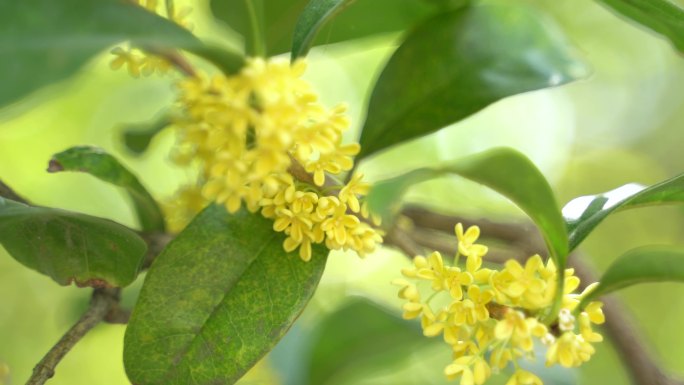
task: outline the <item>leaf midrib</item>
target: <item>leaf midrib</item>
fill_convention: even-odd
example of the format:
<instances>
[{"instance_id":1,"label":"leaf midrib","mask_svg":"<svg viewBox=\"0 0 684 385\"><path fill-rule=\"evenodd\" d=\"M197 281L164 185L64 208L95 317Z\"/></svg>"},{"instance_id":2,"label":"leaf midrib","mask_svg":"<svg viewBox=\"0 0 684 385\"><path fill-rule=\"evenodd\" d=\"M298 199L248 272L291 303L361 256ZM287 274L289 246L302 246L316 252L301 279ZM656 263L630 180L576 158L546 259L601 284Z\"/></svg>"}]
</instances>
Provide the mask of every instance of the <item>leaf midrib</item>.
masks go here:
<instances>
[{"instance_id":1,"label":"leaf midrib","mask_svg":"<svg viewBox=\"0 0 684 385\"><path fill-rule=\"evenodd\" d=\"M223 305L232 289L236 286L246 272L251 269L256 260L260 257L263 252L279 234L272 232L271 236L268 239L255 254L255 256L245 267L238 279L235 280L228 290L225 291L220 301L218 301L209 314L202 323L198 332L193 334L193 338L179 351L179 355L182 357L176 365L171 365L166 373L165 380L170 381L171 376L177 372L173 369L180 367L187 359L187 353L195 344L198 338L202 335L209 320L214 317L219 308Z\"/></svg>"}]
</instances>

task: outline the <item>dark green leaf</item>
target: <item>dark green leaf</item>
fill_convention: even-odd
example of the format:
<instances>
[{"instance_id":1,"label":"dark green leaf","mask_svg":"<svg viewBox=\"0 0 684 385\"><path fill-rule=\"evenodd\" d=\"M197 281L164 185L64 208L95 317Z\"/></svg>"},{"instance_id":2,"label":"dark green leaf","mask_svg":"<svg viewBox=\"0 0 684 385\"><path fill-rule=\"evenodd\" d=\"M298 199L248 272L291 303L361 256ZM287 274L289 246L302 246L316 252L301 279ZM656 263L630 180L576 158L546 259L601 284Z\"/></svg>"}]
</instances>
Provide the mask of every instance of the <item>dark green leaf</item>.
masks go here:
<instances>
[{"instance_id":1,"label":"dark green leaf","mask_svg":"<svg viewBox=\"0 0 684 385\"><path fill-rule=\"evenodd\" d=\"M25 0L0 2L0 74L2 82L0 89L0 106L5 106L43 87L67 78L73 74L94 56L116 43L130 39L135 44L160 50L175 48L186 49L215 62L224 68L234 66L235 56L204 45L188 31L161 17L157 16L130 2L117 0L94 0L90 1L76 0Z\"/></svg>"},{"instance_id":2,"label":"dark green leaf","mask_svg":"<svg viewBox=\"0 0 684 385\"><path fill-rule=\"evenodd\" d=\"M635 22L660 35L669 40L675 47L678 51L684 51L684 22L684 9L680 6L669 0L597 0L601 3L628 20Z\"/></svg>"},{"instance_id":3,"label":"dark green leaf","mask_svg":"<svg viewBox=\"0 0 684 385\"><path fill-rule=\"evenodd\" d=\"M614 212L630 208L652 205L678 203L684 202L684 174L683 174L647 188L637 184L628 184L602 194L575 198L564 206L563 211L569 232L569 239L570 251L575 248L609 215Z\"/></svg>"},{"instance_id":4,"label":"dark green leaf","mask_svg":"<svg viewBox=\"0 0 684 385\"><path fill-rule=\"evenodd\" d=\"M629 251L615 261L607 270L599 280L599 285L584 298L579 308L583 309L588 303L598 297L620 289L640 283L673 281L684 282L684 249L680 247L666 246L645 246Z\"/></svg>"},{"instance_id":5,"label":"dark green leaf","mask_svg":"<svg viewBox=\"0 0 684 385\"><path fill-rule=\"evenodd\" d=\"M430 133L467 117L502 98L529 91L560 85L586 75L586 67L577 60L560 31L540 14L519 5L471 6L441 14L425 22L411 33L393 55L381 74L372 93L360 142L362 148L359 157L364 157L398 143Z\"/></svg>"},{"instance_id":6,"label":"dark green leaf","mask_svg":"<svg viewBox=\"0 0 684 385\"><path fill-rule=\"evenodd\" d=\"M556 266L564 267L568 250L567 234L564 221L550 186L542 174L529 159L522 154L510 148L495 148L436 168L415 170L406 174L374 184L368 196L368 200L371 211L387 216L397 204L398 200L411 185L449 173L453 173L490 187L512 201L528 214L541 230Z\"/></svg>"},{"instance_id":7,"label":"dark green leaf","mask_svg":"<svg viewBox=\"0 0 684 385\"><path fill-rule=\"evenodd\" d=\"M302 12L297 22L294 32L292 48L292 58L305 56L314 44L327 44L370 36L375 34L399 31L411 26L436 10L437 6L431 6L423 0L312 0Z\"/></svg>"},{"instance_id":8,"label":"dark green leaf","mask_svg":"<svg viewBox=\"0 0 684 385\"><path fill-rule=\"evenodd\" d=\"M184 45L178 44L177 46L202 58L213 64L227 74L234 74L239 72L245 65L245 59L242 55L227 49L224 47L210 43L204 43L196 40L192 45Z\"/></svg>"},{"instance_id":9,"label":"dark green leaf","mask_svg":"<svg viewBox=\"0 0 684 385\"><path fill-rule=\"evenodd\" d=\"M292 33L297 17L309 0L211 0L210 4L212 11L217 18L227 23L229 27L243 36L246 53L251 56L271 56L289 50Z\"/></svg>"},{"instance_id":10,"label":"dark green leaf","mask_svg":"<svg viewBox=\"0 0 684 385\"><path fill-rule=\"evenodd\" d=\"M387 367L392 364L397 364L408 359L417 348L431 342L423 336L418 324L404 320L373 303L362 299L354 299L322 321L313 333L314 337L310 354L308 385L321 385L334 378L335 382L341 382L341 378L352 376L360 371L362 367L375 366Z\"/></svg>"},{"instance_id":11,"label":"dark green leaf","mask_svg":"<svg viewBox=\"0 0 684 385\"><path fill-rule=\"evenodd\" d=\"M171 124L171 118L167 115L161 115L161 116L148 123L132 125L127 126L123 132L123 137L124 143L128 149L137 155L141 155L146 151L154 137L165 128Z\"/></svg>"},{"instance_id":12,"label":"dark green leaf","mask_svg":"<svg viewBox=\"0 0 684 385\"><path fill-rule=\"evenodd\" d=\"M94 287L115 286L122 287L131 283L136 277L142 264L146 250L146 244L135 232L117 223L97 217L51 208L29 206L0 197L0 242L11 256L24 265L41 273L49 276L61 285L68 285L74 282L79 286L90 286Z\"/></svg>"},{"instance_id":13,"label":"dark green leaf","mask_svg":"<svg viewBox=\"0 0 684 385\"><path fill-rule=\"evenodd\" d=\"M147 231L164 231L164 220L163 215L156 201L139 181L135 175L122 165L111 155L99 148L87 146L74 147L54 155L50 162L48 172L72 171L88 173L104 181L124 188L133 202L142 230Z\"/></svg>"},{"instance_id":14,"label":"dark green leaf","mask_svg":"<svg viewBox=\"0 0 684 385\"><path fill-rule=\"evenodd\" d=\"M324 247L315 247L311 262L303 262L296 254L284 252L282 247L283 235L272 230L272 221L244 210L230 216L222 207L212 205L199 214L193 221L162 253L154 262L147 276L126 332L124 351L124 362L129 378L137 385L231 384L237 380L281 338L300 313L314 292L325 266L327 251Z\"/></svg>"},{"instance_id":15,"label":"dark green leaf","mask_svg":"<svg viewBox=\"0 0 684 385\"><path fill-rule=\"evenodd\" d=\"M301 14L296 24L293 38L292 57L294 59L300 56L305 56L313 44L313 41L321 28L341 12L348 6L357 0L311 0Z\"/></svg>"},{"instance_id":16,"label":"dark green leaf","mask_svg":"<svg viewBox=\"0 0 684 385\"><path fill-rule=\"evenodd\" d=\"M334 20L316 28L318 38L311 37L313 45L334 43L371 36L376 34L399 31L411 26L436 10L438 6L422 0L358 0L342 12L337 14ZM297 56L304 54L309 48L298 41L303 35L294 40L295 27L297 23L302 23L303 27L315 21L303 12L311 0L258 0L252 1L256 14L257 25L261 26L256 32L264 36L267 56L293 51L300 51ZM211 0L211 7L216 17L224 21L233 29L245 37L246 52L254 52L254 31L250 22L250 13L245 0ZM293 48L293 40L295 45L302 48Z\"/></svg>"}]
</instances>

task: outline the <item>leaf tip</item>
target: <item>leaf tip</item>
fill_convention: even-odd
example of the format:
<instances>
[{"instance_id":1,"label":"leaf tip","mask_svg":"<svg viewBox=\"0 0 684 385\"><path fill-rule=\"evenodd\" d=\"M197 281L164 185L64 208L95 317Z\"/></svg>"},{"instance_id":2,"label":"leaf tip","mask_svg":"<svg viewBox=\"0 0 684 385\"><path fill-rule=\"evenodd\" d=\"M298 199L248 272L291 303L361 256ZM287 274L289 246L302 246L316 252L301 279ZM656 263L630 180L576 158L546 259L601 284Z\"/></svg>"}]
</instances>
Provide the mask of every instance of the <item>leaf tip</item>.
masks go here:
<instances>
[{"instance_id":1,"label":"leaf tip","mask_svg":"<svg viewBox=\"0 0 684 385\"><path fill-rule=\"evenodd\" d=\"M57 159L53 158L49 162L47 170L48 173L54 173L64 171L64 166Z\"/></svg>"},{"instance_id":2,"label":"leaf tip","mask_svg":"<svg viewBox=\"0 0 684 385\"><path fill-rule=\"evenodd\" d=\"M95 288L111 288L115 286L111 284L104 279L98 278L92 278L85 280L81 280L71 277L67 281L67 286L73 283L80 288L90 287Z\"/></svg>"}]
</instances>

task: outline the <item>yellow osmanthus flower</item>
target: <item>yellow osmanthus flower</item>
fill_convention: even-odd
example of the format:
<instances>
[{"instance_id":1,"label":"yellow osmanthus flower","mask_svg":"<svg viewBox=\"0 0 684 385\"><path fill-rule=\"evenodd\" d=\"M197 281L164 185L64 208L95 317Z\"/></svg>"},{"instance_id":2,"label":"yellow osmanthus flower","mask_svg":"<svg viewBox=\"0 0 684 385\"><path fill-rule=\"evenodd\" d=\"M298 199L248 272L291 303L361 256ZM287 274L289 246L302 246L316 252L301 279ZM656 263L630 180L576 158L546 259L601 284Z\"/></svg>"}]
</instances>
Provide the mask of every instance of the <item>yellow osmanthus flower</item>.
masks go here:
<instances>
[{"instance_id":1,"label":"yellow osmanthus flower","mask_svg":"<svg viewBox=\"0 0 684 385\"><path fill-rule=\"evenodd\" d=\"M312 245L322 243L334 250L353 250L362 256L372 253L382 240L381 233L367 222L368 216L363 197L370 189L359 174L353 175L347 184L340 184L335 177L353 168L353 157L361 149L357 143L348 144L342 143L342 134L350 127L345 105L339 105L330 109L321 104L312 86L301 78L306 68L304 61L269 60L250 58L239 74L191 77L178 82L178 105L184 113L176 122L178 142L173 152L173 159L180 165L196 167L203 182L201 193L204 199L222 204L231 214L243 207L273 219L273 230L287 234L283 246L287 252L298 249L301 258L307 262L312 256Z\"/></svg>"},{"instance_id":2,"label":"yellow osmanthus flower","mask_svg":"<svg viewBox=\"0 0 684 385\"><path fill-rule=\"evenodd\" d=\"M359 195L364 196L369 193L370 185L362 181L363 174L355 174L350 180L346 186L341 189L338 195L340 201L348 205L351 210L356 213L359 213L361 209L361 205L358 198Z\"/></svg>"},{"instance_id":3,"label":"yellow osmanthus flower","mask_svg":"<svg viewBox=\"0 0 684 385\"><path fill-rule=\"evenodd\" d=\"M117 70L121 68L126 67L130 75L137 78L141 75L144 57L138 50L134 50L130 48L124 49L121 47L116 47L111 50L111 54L115 56L110 63L110 68L113 70Z\"/></svg>"},{"instance_id":4,"label":"yellow osmanthus flower","mask_svg":"<svg viewBox=\"0 0 684 385\"><path fill-rule=\"evenodd\" d=\"M543 385L542 380L538 377L532 373L524 370L518 369L505 385Z\"/></svg>"},{"instance_id":5,"label":"yellow osmanthus flower","mask_svg":"<svg viewBox=\"0 0 684 385\"><path fill-rule=\"evenodd\" d=\"M10 376L10 370L9 366L5 363L1 361L0 362L0 385L2 385L9 384Z\"/></svg>"},{"instance_id":6,"label":"yellow osmanthus flower","mask_svg":"<svg viewBox=\"0 0 684 385\"><path fill-rule=\"evenodd\" d=\"M168 230L173 233L177 233L183 230L196 214L206 207L210 203L202 196L200 187L196 185L190 185L179 188L173 196L164 202L163 209L165 215L166 223Z\"/></svg>"},{"instance_id":7,"label":"yellow osmanthus flower","mask_svg":"<svg viewBox=\"0 0 684 385\"><path fill-rule=\"evenodd\" d=\"M479 356L463 356L458 358L451 364L445 368L445 373L448 379L452 379L461 378L460 385L482 385L491 375L491 370L486 360Z\"/></svg>"},{"instance_id":8,"label":"yellow osmanthus flower","mask_svg":"<svg viewBox=\"0 0 684 385\"><path fill-rule=\"evenodd\" d=\"M486 246L475 243L479 237L480 233L479 227L475 226L470 226L464 233L463 225L459 222L455 227L455 233L458 239L458 252L459 254L467 257L466 267L468 271L473 272L480 268L482 264L482 257L487 253L488 249Z\"/></svg>"},{"instance_id":9,"label":"yellow osmanthus flower","mask_svg":"<svg viewBox=\"0 0 684 385\"><path fill-rule=\"evenodd\" d=\"M579 312L576 308L582 299L595 285L591 285L581 294L574 294L580 283L572 269L565 269L566 282L561 309L557 321L547 326L541 320L553 305L557 277L555 265L550 261L546 263L537 255L531 257L522 265L514 260L507 261L500 270L482 268L482 259L487 253L487 246L476 244L480 228L472 227L465 231L460 224L454 229L459 243L453 266L446 262L440 253L435 252L426 257L416 256L411 267L402 269L403 278L392 282L401 287L398 297L405 300L403 317L407 319L420 318L424 335L430 337L441 336L453 351L453 362L444 369L448 379L460 379L460 385L482 385L489 377L513 364L517 369L519 358L534 359L536 340L546 347L546 365L559 364L566 367L576 367L590 359L596 350L591 344L602 341L602 336L591 328L593 324L600 324L605 321L600 302L592 302ZM508 381L507 385L542 385L542 379L531 373L518 368ZM465 271L456 265L460 256L466 256Z\"/></svg>"},{"instance_id":10,"label":"yellow osmanthus flower","mask_svg":"<svg viewBox=\"0 0 684 385\"><path fill-rule=\"evenodd\" d=\"M548 267L544 266L542 259L539 255L534 255L527 260L524 269L517 260L510 260L505 263L505 268L497 274L492 275L491 280L492 286L496 288L500 301L508 300L515 304L525 308L535 309L547 307L553 299L553 295L555 288L555 275L549 274L545 274Z\"/></svg>"},{"instance_id":11,"label":"yellow osmanthus flower","mask_svg":"<svg viewBox=\"0 0 684 385\"><path fill-rule=\"evenodd\" d=\"M171 70L172 66L166 59L155 55L149 54L138 48L131 46L129 43L126 48L119 46L112 49L111 53L114 57L110 62L110 69L117 70L126 67L130 75L136 78L140 77L141 75L146 77L156 73L160 75L165 75ZM192 12L192 8L188 7L183 7L177 10L174 7L166 8L166 14L163 15L158 11L160 0L134 0L133 3L138 5L148 11L164 17L189 30L192 30L192 24L187 20L187 16Z\"/></svg>"}]
</instances>

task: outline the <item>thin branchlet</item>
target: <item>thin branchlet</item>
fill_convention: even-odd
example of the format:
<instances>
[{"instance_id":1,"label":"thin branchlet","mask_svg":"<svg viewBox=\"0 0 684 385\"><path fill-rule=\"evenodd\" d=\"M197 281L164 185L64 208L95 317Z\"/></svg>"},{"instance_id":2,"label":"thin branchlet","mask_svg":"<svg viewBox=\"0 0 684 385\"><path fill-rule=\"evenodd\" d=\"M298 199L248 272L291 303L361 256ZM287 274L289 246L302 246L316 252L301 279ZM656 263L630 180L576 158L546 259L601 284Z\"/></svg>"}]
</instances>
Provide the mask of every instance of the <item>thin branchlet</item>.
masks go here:
<instances>
[{"instance_id":1,"label":"thin branchlet","mask_svg":"<svg viewBox=\"0 0 684 385\"><path fill-rule=\"evenodd\" d=\"M120 320L121 314L112 314L113 309L117 312L121 310L118 306L119 300L120 290L116 288L100 288L94 289L90 304L87 310L79 319L48 352L34 368L32 375L25 385L41 385L54 376L56 367L66 354L91 330L100 323L104 321L108 318Z\"/></svg>"},{"instance_id":2,"label":"thin branchlet","mask_svg":"<svg viewBox=\"0 0 684 385\"><path fill-rule=\"evenodd\" d=\"M10 187L1 180L0 181L0 197L2 197L22 203L26 204L30 203L28 201L19 195Z\"/></svg>"}]
</instances>

